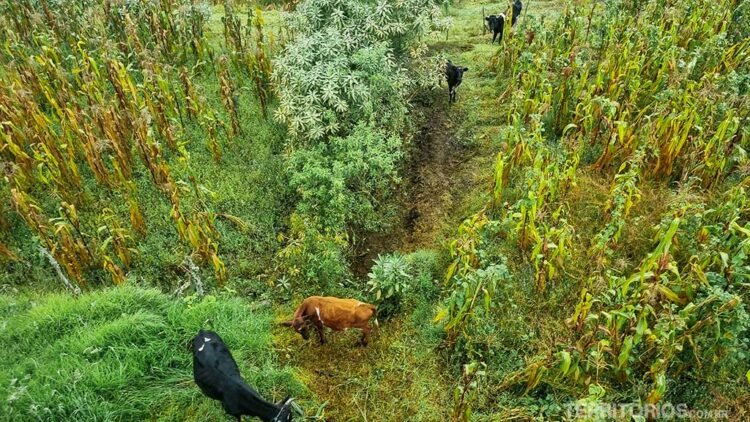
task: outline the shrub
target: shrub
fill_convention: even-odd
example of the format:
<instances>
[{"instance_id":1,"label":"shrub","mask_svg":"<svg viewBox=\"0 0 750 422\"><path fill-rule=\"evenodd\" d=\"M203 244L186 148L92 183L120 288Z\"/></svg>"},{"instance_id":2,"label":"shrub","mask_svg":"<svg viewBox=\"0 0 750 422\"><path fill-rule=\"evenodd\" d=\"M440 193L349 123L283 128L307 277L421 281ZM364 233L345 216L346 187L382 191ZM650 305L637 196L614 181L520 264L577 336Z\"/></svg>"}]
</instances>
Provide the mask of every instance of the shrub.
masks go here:
<instances>
[{"instance_id":1,"label":"shrub","mask_svg":"<svg viewBox=\"0 0 750 422\"><path fill-rule=\"evenodd\" d=\"M438 4L435 0L407 0L396 2L381 2L345 0L307 0L299 5L296 13L285 21L302 33L293 43L289 44L275 64L275 80L280 102L276 114L277 119L286 124L291 135L304 141L318 141L330 135L345 135L357 122L364 121L394 132L402 131L407 120L406 96L413 85L436 86L440 73L436 61L424 58L427 50L422 38L446 27L447 22L441 19Z\"/></svg>"},{"instance_id":2,"label":"shrub","mask_svg":"<svg viewBox=\"0 0 750 422\"><path fill-rule=\"evenodd\" d=\"M405 98L410 81L404 70L397 65L391 53L383 43L351 50L344 36L332 27L301 38L287 47L282 57L276 61L274 75L280 104L275 113L277 119L286 124L291 137L304 141L320 141L329 136L346 135L360 122L365 122L377 128L382 128L391 133L399 133L405 129L407 111Z\"/></svg>"},{"instance_id":3,"label":"shrub","mask_svg":"<svg viewBox=\"0 0 750 422\"><path fill-rule=\"evenodd\" d=\"M413 289L413 273L412 269L405 258L400 253L395 253L390 255L380 256L376 259L371 271L368 275L369 279L368 284L370 291L375 293L375 300L378 305L378 316L385 319L390 317L400 310L405 297Z\"/></svg>"},{"instance_id":4,"label":"shrub","mask_svg":"<svg viewBox=\"0 0 750 422\"><path fill-rule=\"evenodd\" d=\"M437 297L439 291L434 281L434 277L438 270L437 253L425 249L405 256L398 252L378 257L375 261L370 273L368 274L370 291L375 293L375 300L378 305L379 316L387 318L402 310L406 307L426 303Z\"/></svg>"},{"instance_id":5,"label":"shrub","mask_svg":"<svg viewBox=\"0 0 750 422\"><path fill-rule=\"evenodd\" d=\"M350 136L342 138L333 138L328 142L322 142L313 147L295 151L290 157L291 177L291 185L301 196L296 208L301 215L311 216L324 228L341 231L351 224L369 230L374 230L386 224L393 213L390 200L393 190L393 185L400 181L397 172L397 164L403 154L401 148L401 140L394 136L389 137L382 131L372 129L364 125L359 125Z\"/></svg>"},{"instance_id":6,"label":"shrub","mask_svg":"<svg viewBox=\"0 0 750 422\"><path fill-rule=\"evenodd\" d=\"M343 234L321 230L315 222L294 212L290 219L290 228L286 240L287 244L278 254L285 271L294 281L298 282L298 287L304 290L313 290L318 293L325 292L330 292L335 285L343 283L349 276L349 271L346 259L346 253L348 246L348 238Z\"/></svg>"}]
</instances>

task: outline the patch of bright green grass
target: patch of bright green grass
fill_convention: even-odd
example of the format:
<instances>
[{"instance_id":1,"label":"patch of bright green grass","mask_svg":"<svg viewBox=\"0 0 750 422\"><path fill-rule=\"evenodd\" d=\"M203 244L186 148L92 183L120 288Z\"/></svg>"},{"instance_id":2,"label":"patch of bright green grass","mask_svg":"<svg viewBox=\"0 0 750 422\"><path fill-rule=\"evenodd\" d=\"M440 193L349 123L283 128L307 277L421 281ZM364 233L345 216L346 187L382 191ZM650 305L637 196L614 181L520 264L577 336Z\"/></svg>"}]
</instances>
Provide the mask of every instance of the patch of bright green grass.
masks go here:
<instances>
[{"instance_id":1,"label":"patch of bright green grass","mask_svg":"<svg viewBox=\"0 0 750 422\"><path fill-rule=\"evenodd\" d=\"M192 304L174 299L157 291L125 286L87 294L77 299L66 295L52 294L37 298L21 299L0 295L0 315L4 317L0 330L0 367L0 420L81 420L222 420L226 418L219 402L204 397L192 379L192 356L187 347L190 340L201 327L209 327L221 335L231 350L245 379L269 400L277 401L288 395L305 395L305 390L288 367L282 367L275 360L271 334L272 314L267 310L251 311L241 299L209 296L200 302Z\"/></svg>"}]
</instances>

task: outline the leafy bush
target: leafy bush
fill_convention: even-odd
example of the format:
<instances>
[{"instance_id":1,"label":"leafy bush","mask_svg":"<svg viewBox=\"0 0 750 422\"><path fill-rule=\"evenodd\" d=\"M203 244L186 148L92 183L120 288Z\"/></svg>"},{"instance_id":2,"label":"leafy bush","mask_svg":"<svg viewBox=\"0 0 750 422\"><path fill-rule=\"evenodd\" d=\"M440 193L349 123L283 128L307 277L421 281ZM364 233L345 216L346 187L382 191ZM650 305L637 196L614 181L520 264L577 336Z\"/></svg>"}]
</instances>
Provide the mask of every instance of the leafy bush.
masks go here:
<instances>
[{"instance_id":1,"label":"leafy bush","mask_svg":"<svg viewBox=\"0 0 750 422\"><path fill-rule=\"evenodd\" d=\"M345 234L335 233L321 230L317 224L294 212L290 218L290 227L288 235L282 238L288 244L277 254L288 275L298 282L298 287L308 291L312 290L317 293L326 292L330 294L335 286L344 282L350 276L346 258L346 253L348 246L348 240Z\"/></svg>"},{"instance_id":2,"label":"leafy bush","mask_svg":"<svg viewBox=\"0 0 750 422\"><path fill-rule=\"evenodd\" d=\"M437 296L438 291L433 279L437 271L437 258L435 253L431 251L420 251L406 256L396 253L377 257L369 275L368 285L375 296L375 301L378 305L378 314L383 318L387 318L402 310L405 306L420 303L424 303Z\"/></svg>"},{"instance_id":3,"label":"leafy bush","mask_svg":"<svg viewBox=\"0 0 750 422\"><path fill-rule=\"evenodd\" d=\"M286 20L295 29L300 29L301 35L287 47L275 64L275 80L280 103L275 116L287 125L292 135L303 140L320 140L329 135L345 135L357 122L364 121L397 133L403 130L407 115L406 96L410 88L415 85L436 86L440 71L434 60L425 59L426 48L422 38L445 27L446 22L440 19L438 2L431 0L406 0L398 2L363 2L352 0L307 0L299 5L295 14Z\"/></svg>"},{"instance_id":4,"label":"leafy bush","mask_svg":"<svg viewBox=\"0 0 750 422\"><path fill-rule=\"evenodd\" d=\"M392 215L392 204L389 200L392 195L394 185L398 183L397 164L402 156L401 141L398 137L385 135L383 131L376 130L364 125L358 125L351 135L343 138L333 137L327 142L322 142L310 148L297 150L290 156L291 178L290 184L301 196L296 208L300 214L309 216L326 228L340 231L352 224L367 230L374 230L386 224Z\"/></svg>"},{"instance_id":5,"label":"leafy bush","mask_svg":"<svg viewBox=\"0 0 750 422\"><path fill-rule=\"evenodd\" d=\"M321 0L310 0L301 3L297 9L302 32L308 34L328 28L336 28L347 40L347 44L353 47L387 41L391 49L399 56L405 56L409 47L412 51L422 49L421 37L444 29L448 22L441 14L438 0L404 0L396 2L383 1Z\"/></svg>"},{"instance_id":6,"label":"leafy bush","mask_svg":"<svg viewBox=\"0 0 750 422\"><path fill-rule=\"evenodd\" d=\"M411 291L413 279L412 270L404 257L401 254L396 253L384 256L380 256L376 259L371 271L368 275L369 279L368 284L370 291L375 293L375 301L378 307L378 315L382 318L387 318L393 315L400 310L404 297Z\"/></svg>"},{"instance_id":7,"label":"leafy bush","mask_svg":"<svg viewBox=\"0 0 750 422\"><path fill-rule=\"evenodd\" d=\"M275 117L288 126L289 134L304 141L320 141L331 135L344 136L360 122L365 122L377 128L384 128L390 133L399 133L405 129L407 111L405 99L409 80L404 70L397 65L390 51L382 43L351 50L344 36L335 29L328 29L302 37L288 47L275 64L275 77L279 101Z\"/></svg>"}]
</instances>

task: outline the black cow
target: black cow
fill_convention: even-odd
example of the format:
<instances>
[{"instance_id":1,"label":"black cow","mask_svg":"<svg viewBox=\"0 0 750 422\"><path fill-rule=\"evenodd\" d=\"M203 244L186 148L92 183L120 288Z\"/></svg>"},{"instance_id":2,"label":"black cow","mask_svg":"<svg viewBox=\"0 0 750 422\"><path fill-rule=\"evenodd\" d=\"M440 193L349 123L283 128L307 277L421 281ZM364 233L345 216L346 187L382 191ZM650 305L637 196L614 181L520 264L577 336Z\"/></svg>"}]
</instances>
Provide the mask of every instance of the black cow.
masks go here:
<instances>
[{"instance_id":1,"label":"black cow","mask_svg":"<svg viewBox=\"0 0 750 422\"><path fill-rule=\"evenodd\" d=\"M512 5L512 26L514 26L515 25L517 20L521 13L522 9L522 4L521 0L514 0L513 4Z\"/></svg>"},{"instance_id":2,"label":"black cow","mask_svg":"<svg viewBox=\"0 0 750 422\"><path fill-rule=\"evenodd\" d=\"M464 72L468 71L469 69L465 67L456 66L449 60L446 66L446 75L448 84L449 92L449 102L456 102L456 91L457 87L461 84Z\"/></svg>"},{"instance_id":3,"label":"black cow","mask_svg":"<svg viewBox=\"0 0 750 422\"><path fill-rule=\"evenodd\" d=\"M255 416L266 422L288 422L292 420L291 409L291 399L287 398L277 405L266 401L242 379L237 365L230 352L219 335L215 332L200 330L198 334L192 341L193 369L195 382L206 396L222 402L222 406L227 413L233 416L240 422L242 415Z\"/></svg>"},{"instance_id":4,"label":"black cow","mask_svg":"<svg viewBox=\"0 0 750 422\"><path fill-rule=\"evenodd\" d=\"M485 17L487 24L488 28L492 31L493 35L492 43L494 44L496 38L499 33L500 36L497 43L501 43L503 36L504 25L506 17L504 13L499 15L492 15Z\"/></svg>"}]
</instances>

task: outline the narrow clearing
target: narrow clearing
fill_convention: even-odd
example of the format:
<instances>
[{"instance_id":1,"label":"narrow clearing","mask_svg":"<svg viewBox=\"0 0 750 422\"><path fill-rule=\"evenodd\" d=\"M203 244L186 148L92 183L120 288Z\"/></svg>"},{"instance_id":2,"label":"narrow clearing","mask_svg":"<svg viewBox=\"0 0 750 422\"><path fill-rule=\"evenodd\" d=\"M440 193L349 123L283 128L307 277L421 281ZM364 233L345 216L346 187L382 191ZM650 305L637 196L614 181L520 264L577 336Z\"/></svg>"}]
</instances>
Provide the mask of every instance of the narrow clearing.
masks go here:
<instances>
[{"instance_id":1,"label":"narrow clearing","mask_svg":"<svg viewBox=\"0 0 750 422\"><path fill-rule=\"evenodd\" d=\"M399 198L399 213L392 227L385 233L364 234L355 247L352 269L355 276L365 278L378 255L398 251L406 253L422 248L435 248L439 246L436 242L442 228L451 221L452 212L462 192L460 188L464 180L461 176L461 164L474 152L459 143L455 132L458 118L450 115L449 107L442 91L433 95L439 99L424 109L426 115L423 123L411 146L410 159L403 171L403 180Z\"/></svg>"},{"instance_id":2,"label":"narrow clearing","mask_svg":"<svg viewBox=\"0 0 750 422\"><path fill-rule=\"evenodd\" d=\"M434 352L435 344L424 345L424 335L420 332L417 318L431 322L432 312L422 315L402 315L381 324L373 333L370 344L367 348L358 347L359 330L338 333L326 331L327 343L319 347L316 340L305 342L291 330L278 330L276 338L282 359L296 368L300 377L321 402L327 402L324 413L326 421L350 421L428 420L438 413L448 420L449 380L443 375L441 359ZM456 134L458 117L448 117L449 109L441 91L429 109L425 109L427 116L420 131L413 141L410 161L404 170L398 219L388 233L365 236L351 267L356 277L365 277L377 255L395 251L410 252L420 248L440 248L437 240L445 227L456 227L452 212L468 190L460 190L467 177L462 172L466 160L473 152L459 144Z\"/></svg>"},{"instance_id":3,"label":"narrow clearing","mask_svg":"<svg viewBox=\"0 0 750 422\"><path fill-rule=\"evenodd\" d=\"M424 113L420 130L411 144L410 161L403 170L399 214L390 230L382 234L361 234L356 243L352 269L355 276L365 279L376 256L396 251L407 253L420 249L441 250L443 241L453 234L461 220L471 215L486 203L495 156L500 147L501 103L496 94L495 75L488 67L492 56L499 53L498 46L489 44L491 36L483 33L481 16L483 7L490 13L496 5L471 2L452 7L449 12L455 24L448 37L433 41L430 49L460 65L469 67L458 93L458 103L448 105L446 84L427 98L416 112ZM357 347L358 330L337 333L326 331L327 344L320 346L313 340L305 342L294 331L278 328L274 334L281 361L294 367L300 378L324 407L321 413L327 421L350 421L435 420L435 415L441 415L441 420L449 420L454 382L445 369L445 363L436 351L440 338L432 323L435 309L427 308L404 313L374 329L368 348ZM538 10L549 10L550 1L536 3L530 14ZM293 311L286 309L285 318Z\"/></svg>"}]
</instances>

